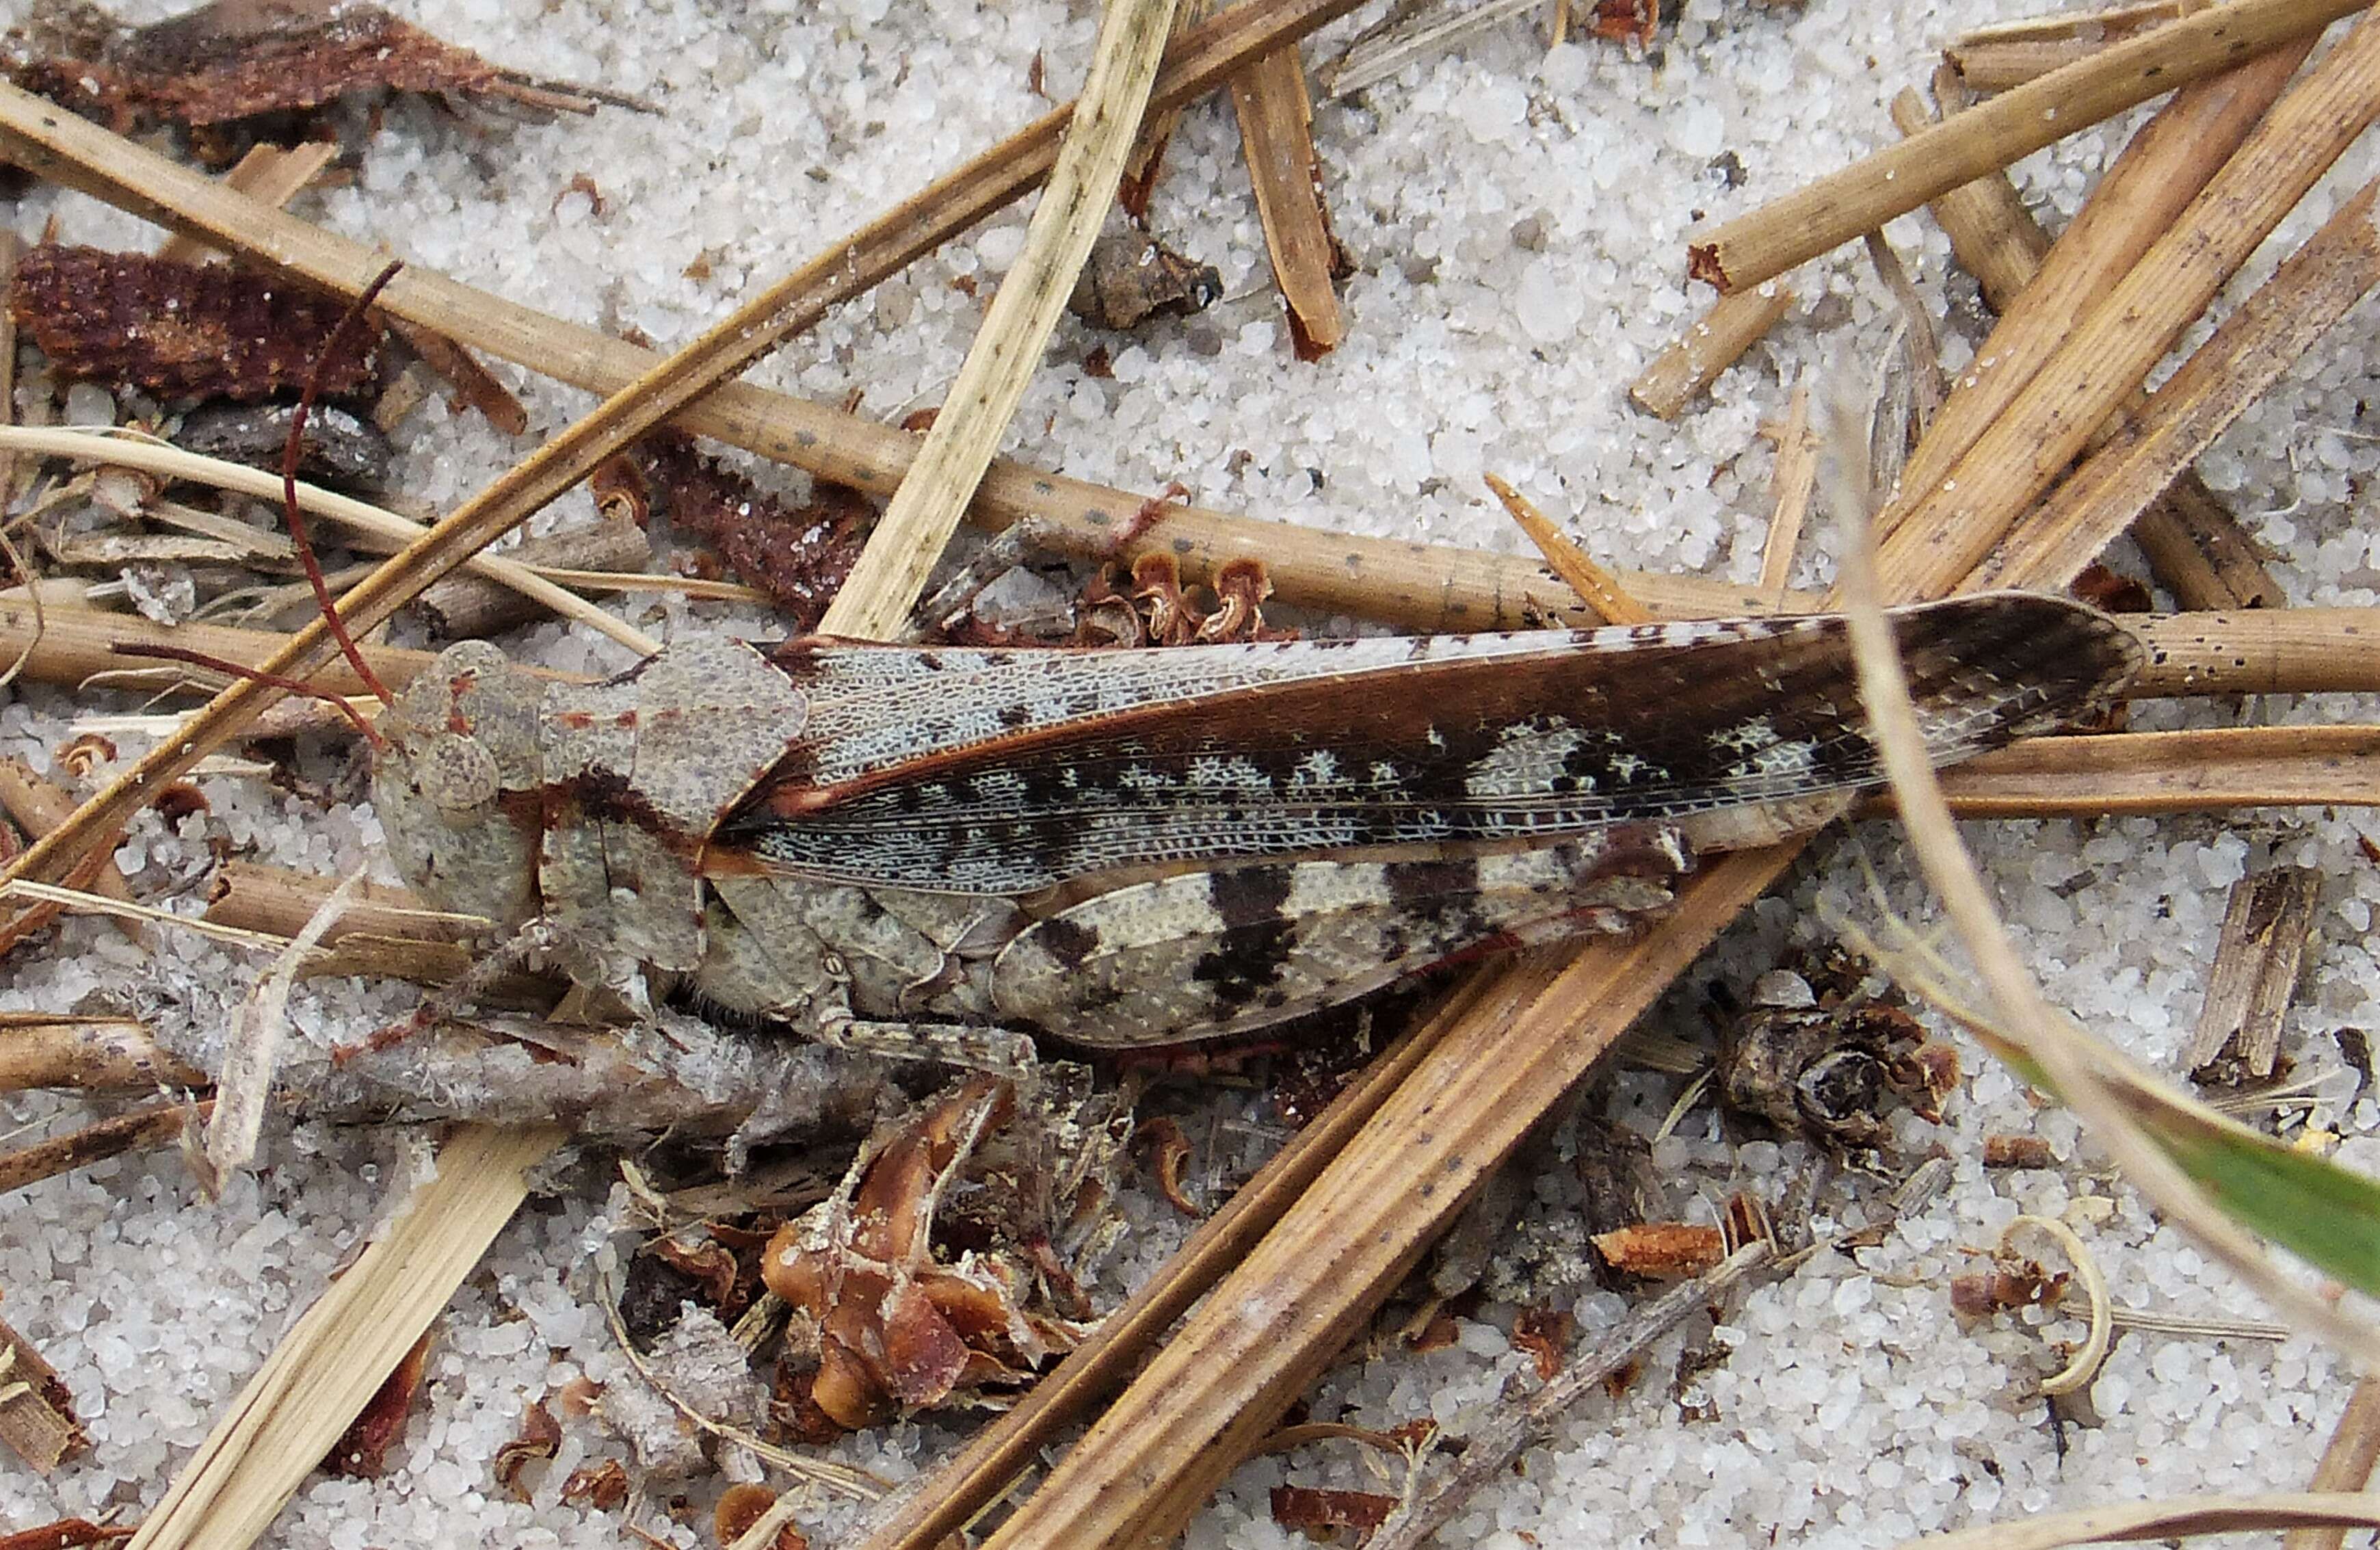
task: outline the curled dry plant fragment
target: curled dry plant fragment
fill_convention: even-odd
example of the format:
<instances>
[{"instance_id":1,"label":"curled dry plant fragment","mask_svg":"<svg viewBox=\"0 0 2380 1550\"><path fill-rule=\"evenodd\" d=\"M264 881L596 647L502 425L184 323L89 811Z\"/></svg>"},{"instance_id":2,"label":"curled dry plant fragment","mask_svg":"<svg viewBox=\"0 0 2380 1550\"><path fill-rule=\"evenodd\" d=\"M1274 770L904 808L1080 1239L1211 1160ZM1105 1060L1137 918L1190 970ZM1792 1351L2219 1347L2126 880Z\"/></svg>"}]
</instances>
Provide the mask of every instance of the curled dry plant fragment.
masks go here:
<instances>
[{"instance_id":1,"label":"curled dry plant fragment","mask_svg":"<svg viewBox=\"0 0 2380 1550\"><path fill-rule=\"evenodd\" d=\"M1803 962L1801 971L1780 970L1763 976L1754 993L1754 1007L1729 1028L1717 1066L1721 1100L1730 1108L1767 1119L1787 1132L1803 1130L1838 1146L1873 1147L1889 1137L1880 1106L1894 1094L1925 1118L1937 1119L1939 1101L1959 1080L1955 1056L1947 1045L1932 1044L1885 980L1839 948Z\"/></svg>"},{"instance_id":2,"label":"curled dry plant fragment","mask_svg":"<svg viewBox=\"0 0 2380 1550\"><path fill-rule=\"evenodd\" d=\"M563 1487L560 1498L565 1503L587 1506L601 1511L615 1510L626 1501L631 1483L625 1466L618 1459L607 1459L599 1463L584 1466L573 1472Z\"/></svg>"},{"instance_id":3,"label":"curled dry plant fragment","mask_svg":"<svg viewBox=\"0 0 2380 1550\"><path fill-rule=\"evenodd\" d=\"M729 1486L721 1496L713 1510L713 1535L721 1550L737 1546L778 1504L778 1494L764 1485L740 1483ZM788 1522L780 1524L775 1534L765 1543L764 1550L808 1550L808 1539Z\"/></svg>"},{"instance_id":4,"label":"curled dry plant fragment","mask_svg":"<svg viewBox=\"0 0 2380 1550\"><path fill-rule=\"evenodd\" d=\"M1671 1222L1637 1224L1594 1236L1590 1240L1611 1272L1627 1276L1654 1279L1683 1279L1707 1273L1728 1256L1725 1235L1716 1227Z\"/></svg>"},{"instance_id":5,"label":"curled dry plant fragment","mask_svg":"<svg viewBox=\"0 0 2380 1550\"><path fill-rule=\"evenodd\" d=\"M1042 1067L1030 1095L1006 1081L980 1076L964 1082L870 1141L834 1196L780 1230L765 1252L764 1281L795 1312L793 1341L818 1363L808 1397L826 1416L845 1428L874 1424L901 1411L978 1401L989 1392L1022 1386L1044 1360L1073 1348L1081 1329L1059 1310L1078 1298L1064 1260L1103 1246L1110 1179L1129 1133L1111 1096L1093 1094L1080 1068Z\"/></svg>"},{"instance_id":6,"label":"curled dry plant fragment","mask_svg":"<svg viewBox=\"0 0 2380 1550\"><path fill-rule=\"evenodd\" d=\"M374 91L508 97L535 105L590 112L598 98L583 92L539 85L438 39L374 6L325 0L217 0L149 27L126 27L84 0L53 0L0 42L0 76L123 133L168 125L202 131L317 109L352 93ZM230 161L246 137L216 132L193 136L195 148L209 161Z\"/></svg>"},{"instance_id":7,"label":"curled dry plant fragment","mask_svg":"<svg viewBox=\"0 0 2380 1550\"><path fill-rule=\"evenodd\" d=\"M1222 297L1222 286L1218 270L1173 251L1136 226L1121 226L1100 237L1067 303L1071 312L1094 326L1119 331L1128 330L1154 316L1183 317L1203 311Z\"/></svg>"},{"instance_id":8,"label":"curled dry plant fragment","mask_svg":"<svg viewBox=\"0 0 2380 1550\"><path fill-rule=\"evenodd\" d=\"M561 1426L541 1400L531 1402L523 1413L521 1433L497 1448L491 1469L497 1484L516 1500L526 1502L531 1498L531 1489L522 1477L530 1464L555 1458L562 1439Z\"/></svg>"},{"instance_id":9,"label":"curled dry plant fragment","mask_svg":"<svg viewBox=\"0 0 2380 1550\"><path fill-rule=\"evenodd\" d=\"M300 389L346 309L341 300L290 283L218 265L176 262L140 254L44 243L25 253L9 297L10 314L62 374L141 387L169 397L252 401ZM382 335L374 326L361 348L347 348L324 363L323 394L342 397L361 395L377 381Z\"/></svg>"},{"instance_id":10,"label":"curled dry plant fragment","mask_svg":"<svg viewBox=\"0 0 2380 1550\"><path fill-rule=\"evenodd\" d=\"M1566 1309L1532 1307L1521 1310L1515 1317L1512 1339L1514 1347L1530 1356L1540 1382L1548 1381L1560 1370L1575 1329L1575 1316Z\"/></svg>"},{"instance_id":11,"label":"curled dry plant fragment","mask_svg":"<svg viewBox=\"0 0 2380 1550\"><path fill-rule=\"evenodd\" d=\"M854 491L820 481L808 505L794 506L764 492L736 470L697 451L692 438L672 430L649 436L595 470L589 489L605 510L622 510L642 526L657 518L709 546L732 576L768 593L801 631L814 628L852 568L876 522L876 508Z\"/></svg>"},{"instance_id":12,"label":"curled dry plant fragment","mask_svg":"<svg viewBox=\"0 0 2380 1550\"><path fill-rule=\"evenodd\" d=\"M32 1346L4 1322L0 1322L0 1439L38 1473L46 1475L67 1458L89 1448L89 1437L73 1409L70 1392L63 1380Z\"/></svg>"}]
</instances>

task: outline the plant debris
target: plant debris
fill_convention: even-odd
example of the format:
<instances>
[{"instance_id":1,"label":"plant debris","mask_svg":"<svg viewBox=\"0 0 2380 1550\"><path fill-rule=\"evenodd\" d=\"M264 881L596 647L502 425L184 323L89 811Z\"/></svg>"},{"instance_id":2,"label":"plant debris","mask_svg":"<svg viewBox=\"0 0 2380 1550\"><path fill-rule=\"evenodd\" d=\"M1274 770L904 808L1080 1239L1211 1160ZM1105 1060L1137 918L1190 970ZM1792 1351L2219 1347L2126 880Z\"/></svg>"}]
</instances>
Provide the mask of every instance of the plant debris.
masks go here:
<instances>
[{"instance_id":1,"label":"plant debris","mask_svg":"<svg viewBox=\"0 0 2380 1550\"><path fill-rule=\"evenodd\" d=\"M1641 1223L1596 1235L1589 1240L1610 1270L1618 1275L1645 1279L1683 1279L1706 1274L1726 1258L1728 1251L1724 1234L1719 1227L1685 1223Z\"/></svg>"},{"instance_id":2,"label":"plant debris","mask_svg":"<svg viewBox=\"0 0 2380 1550\"><path fill-rule=\"evenodd\" d=\"M1385 1521L1397 1506L1396 1496L1354 1490L1285 1485L1270 1487L1270 1512L1275 1522L1284 1528L1301 1532L1320 1544L1362 1544Z\"/></svg>"},{"instance_id":3,"label":"plant debris","mask_svg":"<svg viewBox=\"0 0 2380 1550\"><path fill-rule=\"evenodd\" d=\"M730 576L768 593L799 630L813 629L849 573L877 520L876 507L856 491L820 481L808 505L793 506L762 491L746 476L696 449L693 438L673 430L651 434L597 470L589 482L599 506L622 511L648 529L655 519L710 546Z\"/></svg>"},{"instance_id":4,"label":"plant debris","mask_svg":"<svg viewBox=\"0 0 2380 1550\"><path fill-rule=\"evenodd\" d=\"M1938 1101L1956 1086L1960 1075L1949 1046L1931 1043L1886 980L1838 947L1762 976L1753 994L1753 1007L1729 1026L1718 1063L1718 1092L1728 1108L1766 1119L1786 1132L1803 1130L1836 1146L1876 1148L1889 1137L1881 1105L1895 1095L1925 1118L1939 1119Z\"/></svg>"},{"instance_id":5,"label":"plant debris","mask_svg":"<svg viewBox=\"0 0 2380 1550\"><path fill-rule=\"evenodd\" d=\"M552 1459L558 1452L563 1434L559 1423L541 1400L532 1401L523 1412L521 1434L497 1448L491 1470L497 1484L516 1500L526 1502L531 1498L531 1489L523 1477L530 1464Z\"/></svg>"},{"instance_id":6,"label":"plant debris","mask_svg":"<svg viewBox=\"0 0 2380 1550\"><path fill-rule=\"evenodd\" d=\"M2233 1084L2275 1074L2282 1029L2314 923L2322 880L2319 871L2293 866L2278 866L2239 879L2229 893L2200 1019L2184 1063L2199 1082Z\"/></svg>"},{"instance_id":7,"label":"plant debris","mask_svg":"<svg viewBox=\"0 0 2380 1550\"><path fill-rule=\"evenodd\" d=\"M1039 1102L1022 1097L1013 1083L981 1076L961 1083L868 1143L834 1195L779 1231L765 1251L763 1279L795 1312L788 1347L817 1363L809 1397L832 1422L848 1428L871 1425L903 1411L967 1404L1027 1383L1041 1362L1074 1347L1087 1312L1064 1260L1102 1250L1111 1232L1108 1183L1129 1135L1129 1117L1112 1094L1093 1093L1082 1068L1041 1067Z\"/></svg>"},{"instance_id":8,"label":"plant debris","mask_svg":"<svg viewBox=\"0 0 2380 1550\"><path fill-rule=\"evenodd\" d=\"M4 1322L0 1322L0 1439L39 1474L49 1475L60 1463L89 1447L89 1437L75 1412L67 1385L32 1346Z\"/></svg>"},{"instance_id":9,"label":"plant debris","mask_svg":"<svg viewBox=\"0 0 2380 1550\"><path fill-rule=\"evenodd\" d=\"M311 409L301 432L299 477L335 489L370 492L385 489L394 451L385 433L374 422L332 404ZM295 409L294 403L211 404L188 413L172 439L185 450L279 473Z\"/></svg>"},{"instance_id":10,"label":"plant debris","mask_svg":"<svg viewBox=\"0 0 2380 1550\"><path fill-rule=\"evenodd\" d=\"M1094 326L1117 331L1127 331L1153 317L1184 317L1203 311L1223 294L1219 270L1173 251L1141 229L1128 226L1111 230L1099 238L1067 305L1075 315Z\"/></svg>"},{"instance_id":11,"label":"plant debris","mask_svg":"<svg viewBox=\"0 0 2380 1550\"><path fill-rule=\"evenodd\" d=\"M128 28L86 0L50 0L0 41L0 76L122 133L174 125L192 131L193 148L211 164L229 164L258 136L237 128L285 130L304 126L245 121L285 120L363 92L424 92L456 97L504 97L532 106L588 113L612 94L534 81L441 41L375 6L330 0L219 0L151 26Z\"/></svg>"},{"instance_id":12,"label":"plant debris","mask_svg":"<svg viewBox=\"0 0 2380 1550\"><path fill-rule=\"evenodd\" d=\"M63 376L139 386L168 397L252 401L300 390L315 362L323 357L346 304L290 281L219 264L185 263L140 254L43 242L27 251L19 264L9 298L10 314ZM383 332L373 326L361 348L346 349L323 363L322 394L348 399L367 393L377 382Z\"/></svg>"}]
</instances>

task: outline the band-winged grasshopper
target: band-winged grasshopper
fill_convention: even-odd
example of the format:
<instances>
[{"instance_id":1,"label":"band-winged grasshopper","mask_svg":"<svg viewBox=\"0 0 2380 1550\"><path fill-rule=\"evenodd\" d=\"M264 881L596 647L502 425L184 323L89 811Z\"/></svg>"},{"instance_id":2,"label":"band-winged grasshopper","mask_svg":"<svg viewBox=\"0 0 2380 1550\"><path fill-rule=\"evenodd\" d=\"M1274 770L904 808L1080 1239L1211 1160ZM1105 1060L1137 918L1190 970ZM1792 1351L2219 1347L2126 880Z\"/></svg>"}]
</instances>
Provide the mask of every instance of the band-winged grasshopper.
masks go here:
<instances>
[{"instance_id":1,"label":"band-winged grasshopper","mask_svg":"<svg viewBox=\"0 0 2380 1550\"><path fill-rule=\"evenodd\" d=\"M411 883L437 903L528 934L575 980L639 1005L672 990L829 1042L868 1044L1049 1035L1087 1046L1154 1045L1242 1032L1347 1000L1399 977L1481 950L1621 929L1664 906L1697 852L1769 840L1825 819L1878 778L1840 618L1815 616L1421 639L1307 641L1122 652L941 649L801 640L767 651L725 639L677 644L601 685L549 686L476 642L454 647L392 707L373 789L394 854ZM1998 594L1900 610L1894 620L1933 759L1945 764L2106 702L2137 664L2133 639L2094 610L2050 597Z\"/></svg>"}]
</instances>

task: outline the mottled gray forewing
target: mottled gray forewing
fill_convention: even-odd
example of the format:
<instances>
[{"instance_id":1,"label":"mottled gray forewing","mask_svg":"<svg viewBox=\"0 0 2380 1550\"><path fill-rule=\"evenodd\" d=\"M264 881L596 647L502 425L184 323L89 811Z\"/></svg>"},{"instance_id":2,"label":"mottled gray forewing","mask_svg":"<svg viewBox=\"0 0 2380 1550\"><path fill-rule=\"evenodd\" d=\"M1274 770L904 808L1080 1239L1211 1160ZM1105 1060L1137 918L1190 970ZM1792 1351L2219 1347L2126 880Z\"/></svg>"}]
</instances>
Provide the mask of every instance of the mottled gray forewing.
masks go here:
<instances>
[{"instance_id":1,"label":"mottled gray forewing","mask_svg":"<svg viewBox=\"0 0 2380 1550\"><path fill-rule=\"evenodd\" d=\"M1484 636L1292 642L1143 653L896 651L803 643L777 659L813 702L809 732L722 827L718 839L797 874L929 890L1021 894L1071 878L1157 862L1205 863L1418 844L1549 840L1598 828L1856 788L1879 781L1841 619L1822 616ZM1946 764L2098 702L2131 671L2138 653L2130 635L2097 612L2057 598L2000 593L1898 611L1894 621L1932 758Z\"/></svg>"}]
</instances>

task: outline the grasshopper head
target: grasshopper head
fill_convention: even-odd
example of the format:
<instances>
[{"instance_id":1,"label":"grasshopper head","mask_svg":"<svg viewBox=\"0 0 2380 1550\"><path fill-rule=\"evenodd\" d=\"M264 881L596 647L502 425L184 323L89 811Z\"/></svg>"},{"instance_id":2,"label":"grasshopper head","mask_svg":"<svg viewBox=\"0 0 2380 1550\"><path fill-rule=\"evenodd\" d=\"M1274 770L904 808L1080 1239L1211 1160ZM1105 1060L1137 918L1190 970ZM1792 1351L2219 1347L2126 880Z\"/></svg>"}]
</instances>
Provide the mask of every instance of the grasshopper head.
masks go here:
<instances>
[{"instance_id":1,"label":"grasshopper head","mask_svg":"<svg viewBox=\"0 0 2380 1550\"><path fill-rule=\"evenodd\" d=\"M535 914L541 774L535 738L546 686L482 641L455 644L402 691L380 721L385 742L371 777L374 800L393 858L409 884L439 908L481 915L508 930Z\"/></svg>"}]
</instances>

